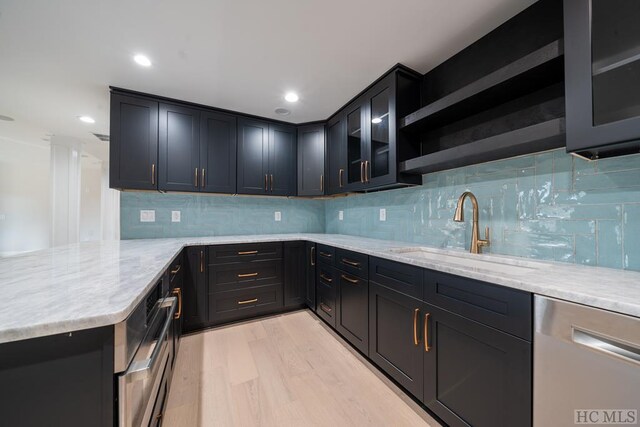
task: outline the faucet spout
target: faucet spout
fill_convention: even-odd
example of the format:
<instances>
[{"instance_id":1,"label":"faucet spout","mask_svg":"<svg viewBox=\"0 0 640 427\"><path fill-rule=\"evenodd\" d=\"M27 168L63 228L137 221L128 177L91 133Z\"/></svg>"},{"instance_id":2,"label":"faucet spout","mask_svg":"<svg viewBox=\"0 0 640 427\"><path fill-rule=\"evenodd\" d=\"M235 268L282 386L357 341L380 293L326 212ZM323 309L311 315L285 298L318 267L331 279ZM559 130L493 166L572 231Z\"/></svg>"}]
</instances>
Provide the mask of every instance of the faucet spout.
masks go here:
<instances>
[{"instance_id":1,"label":"faucet spout","mask_svg":"<svg viewBox=\"0 0 640 427\"><path fill-rule=\"evenodd\" d=\"M472 239L470 247L470 253L480 253L480 248L483 246L487 246L490 244L489 237L489 227L486 227L485 232L485 239L480 239L478 230L479 226L479 212L478 201L474 194L466 190L459 198L456 207L454 217L454 221L459 222L464 222L464 203L467 198L471 199L473 210L472 233Z\"/></svg>"}]
</instances>

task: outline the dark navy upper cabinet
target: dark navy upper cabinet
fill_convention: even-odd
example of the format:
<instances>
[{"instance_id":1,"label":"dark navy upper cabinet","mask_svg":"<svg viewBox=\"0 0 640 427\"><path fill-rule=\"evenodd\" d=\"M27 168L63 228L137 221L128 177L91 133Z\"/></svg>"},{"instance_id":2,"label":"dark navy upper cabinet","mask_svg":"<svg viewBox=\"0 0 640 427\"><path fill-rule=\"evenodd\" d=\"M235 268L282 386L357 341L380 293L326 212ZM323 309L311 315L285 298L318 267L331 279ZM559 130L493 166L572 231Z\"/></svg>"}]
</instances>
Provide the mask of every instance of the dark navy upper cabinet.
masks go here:
<instances>
[{"instance_id":1,"label":"dark navy upper cabinet","mask_svg":"<svg viewBox=\"0 0 640 427\"><path fill-rule=\"evenodd\" d=\"M286 196L295 194L295 174L296 140L295 128L290 126L273 124L257 120L241 118L238 121L238 156L237 179L237 192L241 194L257 194Z\"/></svg>"},{"instance_id":2,"label":"dark navy upper cabinet","mask_svg":"<svg viewBox=\"0 0 640 427\"><path fill-rule=\"evenodd\" d=\"M232 194L236 193L236 149L237 145L236 130L236 116L210 111L201 111L200 116L200 190L206 192L225 193Z\"/></svg>"},{"instance_id":3,"label":"dark navy upper cabinet","mask_svg":"<svg viewBox=\"0 0 640 427\"><path fill-rule=\"evenodd\" d=\"M151 190L157 189L158 183L157 177L158 157L158 102L144 98L113 93L111 97L110 128L110 169L109 176L111 188Z\"/></svg>"},{"instance_id":4,"label":"dark navy upper cabinet","mask_svg":"<svg viewBox=\"0 0 640 427\"><path fill-rule=\"evenodd\" d=\"M200 110L169 104L160 104L159 126L158 130L159 136L158 189L164 191L199 191L200 187L199 148L200 140L199 136L200 126Z\"/></svg>"},{"instance_id":5,"label":"dark navy upper cabinet","mask_svg":"<svg viewBox=\"0 0 640 427\"><path fill-rule=\"evenodd\" d=\"M325 130L323 124L317 124L298 127L297 155L297 170L298 196L320 196L324 194L326 185L325 180Z\"/></svg>"},{"instance_id":6,"label":"dark navy upper cabinet","mask_svg":"<svg viewBox=\"0 0 640 427\"><path fill-rule=\"evenodd\" d=\"M640 84L638 78L640 74L640 27L637 23L640 19L640 2L629 0L564 0L566 119L567 148L568 152L577 152L590 157L624 154L638 151L640 135Z\"/></svg>"},{"instance_id":7,"label":"dark navy upper cabinet","mask_svg":"<svg viewBox=\"0 0 640 427\"><path fill-rule=\"evenodd\" d=\"M326 190L328 194L336 194L344 192L347 167L347 140L346 119L345 115L341 113L333 117L327 124L327 161L325 179Z\"/></svg>"}]
</instances>

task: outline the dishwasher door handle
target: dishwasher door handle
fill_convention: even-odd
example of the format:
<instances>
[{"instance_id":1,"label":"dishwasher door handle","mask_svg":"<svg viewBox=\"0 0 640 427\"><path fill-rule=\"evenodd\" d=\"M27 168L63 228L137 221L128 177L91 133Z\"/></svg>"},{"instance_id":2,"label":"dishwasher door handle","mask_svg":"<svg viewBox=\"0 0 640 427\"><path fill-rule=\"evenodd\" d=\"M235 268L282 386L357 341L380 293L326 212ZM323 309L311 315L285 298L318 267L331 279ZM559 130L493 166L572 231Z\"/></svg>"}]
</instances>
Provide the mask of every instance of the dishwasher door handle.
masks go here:
<instances>
[{"instance_id":1,"label":"dishwasher door handle","mask_svg":"<svg viewBox=\"0 0 640 427\"><path fill-rule=\"evenodd\" d=\"M640 348L628 343L619 341L612 338L603 336L593 332L573 326L572 335L573 342L587 347L596 351L604 353L624 360L633 363L640 365Z\"/></svg>"}]
</instances>

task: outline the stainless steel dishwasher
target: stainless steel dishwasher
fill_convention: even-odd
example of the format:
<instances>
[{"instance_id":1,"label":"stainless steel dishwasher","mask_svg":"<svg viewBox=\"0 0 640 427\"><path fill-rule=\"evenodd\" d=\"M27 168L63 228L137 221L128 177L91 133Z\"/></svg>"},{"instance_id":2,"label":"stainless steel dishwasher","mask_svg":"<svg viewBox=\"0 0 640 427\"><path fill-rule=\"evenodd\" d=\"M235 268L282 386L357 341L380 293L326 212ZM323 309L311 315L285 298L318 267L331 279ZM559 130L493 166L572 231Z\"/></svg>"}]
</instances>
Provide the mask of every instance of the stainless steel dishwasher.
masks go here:
<instances>
[{"instance_id":1,"label":"stainless steel dishwasher","mask_svg":"<svg viewBox=\"0 0 640 427\"><path fill-rule=\"evenodd\" d=\"M583 424L617 425L640 425L638 414L640 410L640 319L590 307L544 297L535 296L534 372L534 427L559 427Z\"/></svg>"}]
</instances>

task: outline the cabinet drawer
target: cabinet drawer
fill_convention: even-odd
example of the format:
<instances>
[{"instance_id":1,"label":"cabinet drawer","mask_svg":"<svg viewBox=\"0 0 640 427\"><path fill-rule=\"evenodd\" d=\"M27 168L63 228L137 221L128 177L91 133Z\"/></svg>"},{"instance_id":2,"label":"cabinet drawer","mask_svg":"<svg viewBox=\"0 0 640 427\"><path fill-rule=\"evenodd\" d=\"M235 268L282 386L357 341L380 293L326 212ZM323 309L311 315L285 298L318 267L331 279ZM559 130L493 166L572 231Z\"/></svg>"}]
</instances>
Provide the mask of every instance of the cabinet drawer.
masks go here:
<instances>
[{"instance_id":1,"label":"cabinet drawer","mask_svg":"<svg viewBox=\"0 0 640 427\"><path fill-rule=\"evenodd\" d=\"M264 260L282 259L283 249L281 241L273 243L260 243L244 244L222 245L210 246L208 251L209 255L209 264L218 264L240 262L248 262Z\"/></svg>"},{"instance_id":2,"label":"cabinet drawer","mask_svg":"<svg viewBox=\"0 0 640 427\"><path fill-rule=\"evenodd\" d=\"M368 279L368 265L369 259L368 255L363 254L342 249L335 249L335 265L342 270L364 279Z\"/></svg>"},{"instance_id":3,"label":"cabinet drawer","mask_svg":"<svg viewBox=\"0 0 640 427\"><path fill-rule=\"evenodd\" d=\"M250 287L282 283L283 279L283 266L281 260L269 260L265 261L212 265L209 269L209 292L214 293Z\"/></svg>"},{"instance_id":4,"label":"cabinet drawer","mask_svg":"<svg viewBox=\"0 0 640 427\"><path fill-rule=\"evenodd\" d=\"M171 287L172 288L179 286L182 282L184 264L183 259L183 253L177 256L175 260L171 263L168 269L168 273L170 281Z\"/></svg>"},{"instance_id":5,"label":"cabinet drawer","mask_svg":"<svg viewBox=\"0 0 640 427\"><path fill-rule=\"evenodd\" d=\"M317 268L318 274L317 281L323 283L328 286L335 286L333 274L334 268L325 264L318 264Z\"/></svg>"},{"instance_id":6,"label":"cabinet drawer","mask_svg":"<svg viewBox=\"0 0 640 427\"><path fill-rule=\"evenodd\" d=\"M527 292L512 289L476 280L429 270L424 270L424 301L459 315L479 322L530 341L532 337L532 295Z\"/></svg>"},{"instance_id":7,"label":"cabinet drawer","mask_svg":"<svg viewBox=\"0 0 640 427\"><path fill-rule=\"evenodd\" d=\"M394 290L421 300L423 296L423 270L422 268L383 259L371 257L369 264L369 280Z\"/></svg>"},{"instance_id":8,"label":"cabinet drawer","mask_svg":"<svg viewBox=\"0 0 640 427\"><path fill-rule=\"evenodd\" d=\"M335 248L329 246L318 244L317 247L317 258L318 262L322 262L327 263L333 265L335 256Z\"/></svg>"},{"instance_id":9,"label":"cabinet drawer","mask_svg":"<svg viewBox=\"0 0 640 427\"><path fill-rule=\"evenodd\" d=\"M237 290L221 292L209 295L209 305L210 321L216 323L224 321L235 320L246 318L280 309L283 305L282 284L261 286Z\"/></svg>"},{"instance_id":10,"label":"cabinet drawer","mask_svg":"<svg viewBox=\"0 0 640 427\"><path fill-rule=\"evenodd\" d=\"M333 284L327 283L323 281L318 281L316 291L317 307L316 312L318 316L322 318L334 328L336 327L336 307L335 303L336 299L336 286Z\"/></svg>"}]
</instances>

